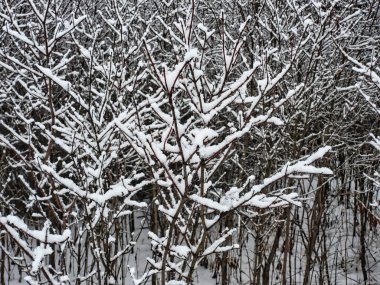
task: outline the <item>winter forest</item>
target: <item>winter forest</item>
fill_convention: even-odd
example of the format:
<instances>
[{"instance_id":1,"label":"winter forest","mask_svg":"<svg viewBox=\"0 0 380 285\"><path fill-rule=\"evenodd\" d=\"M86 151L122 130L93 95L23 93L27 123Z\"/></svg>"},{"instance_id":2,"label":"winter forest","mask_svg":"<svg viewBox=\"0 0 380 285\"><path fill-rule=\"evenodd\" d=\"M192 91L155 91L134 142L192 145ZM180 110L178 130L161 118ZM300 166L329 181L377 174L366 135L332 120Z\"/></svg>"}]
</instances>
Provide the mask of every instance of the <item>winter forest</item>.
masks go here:
<instances>
[{"instance_id":1,"label":"winter forest","mask_svg":"<svg viewBox=\"0 0 380 285\"><path fill-rule=\"evenodd\" d=\"M380 284L380 0L0 0L0 284L61 285L173 285Z\"/></svg>"}]
</instances>

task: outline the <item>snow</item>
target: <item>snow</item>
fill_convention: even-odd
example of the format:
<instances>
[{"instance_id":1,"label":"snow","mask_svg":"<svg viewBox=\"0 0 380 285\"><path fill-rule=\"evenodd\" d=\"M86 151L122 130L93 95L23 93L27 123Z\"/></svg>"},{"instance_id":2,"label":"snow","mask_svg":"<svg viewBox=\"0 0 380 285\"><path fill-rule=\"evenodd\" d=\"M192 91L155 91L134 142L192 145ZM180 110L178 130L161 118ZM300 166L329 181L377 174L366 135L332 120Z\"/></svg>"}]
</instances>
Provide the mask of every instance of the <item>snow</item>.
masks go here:
<instances>
[{"instance_id":1,"label":"snow","mask_svg":"<svg viewBox=\"0 0 380 285\"><path fill-rule=\"evenodd\" d=\"M171 280L165 283L168 285L186 285L186 282L184 281Z\"/></svg>"},{"instance_id":2,"label":"snow","mask_svg":"<svg viewBox=\"0 0 380 285\"><path fill-rule=\"evenodd\" d=\"M89 110L89 106L88 105L79 94L76 93L71 87L71 83L62 79L55 75L53 73L51 69L43 67L39 65L36 65L39 70L44 74L51 79L57 84L60 86L72 96L81 106L87 110Z\"/></svg>"},{"instance_id":3,"label":"snow","mask_svg":"<svg viewBox=\"0 0 380 285\"><path fill-rule=\"evenodd\" d=\"M198 147L203 147L205 142L208 141L209 141L217 137L218 137L218 133L215 131L209 128L205 128L201 129L199 128L195 128L190 131L190 135L191 134L193 138L192 142L191 142L193 146Z\"/></svg>"},{"instance_id":4,"label":"snow","mask_svg":"<svg viewBox=\"0 0 380 285\"><path fill-rule=\"evenodd\" d=\"M49 255L53 253L53 251L50 246L37 246L33 251L34 259L31 265L31 272L33 273L37 273L45 256Z\"/></svg>"},{"instance_id":5,"label":"snow","mask_svg":"<svg viewBox=\"0 0 380 285\"><path fill-rule=\"evenodd\" d=\"M191 251L191 250L188 246L180 245L173 245L172 247L171 245L171 250L175 252L180 256L182 257L186 257Z\"/></svg>"},{"instance_id":6,"label":"snow","mask_svg":"<svg viewBox=\"0 0 380 285\"><path fill-rule=\"evenodd\" d=\"M40 231L38 230L30 230L28 226L21 219L17 217L12 215L9 215L5 217L0 217L0 223L3 224L7 224L12 225L17 228L21 230L33 238L43 243L61 243L65 241L70 238L71 234L71 232L69 229L65 229L62 235L48 233L47 231L50 226L50 222L46 222L44 226L44 229Z\"/></svg>"},{"instance_id":7,"label":"snow","mask_svg":"<svg viewBox=\"0 0 380 285\"><path fill-rule=\"evenodd\" d=\"M187 64L190 61L198 57L198 49L194 48L193 49L189 49L186 53L184 57L184 60L176 65L172 71L167 71L169 70L165 69L164 79L166 90L170 93L172 92L175 85L179 78L180 78L180 74Z\"/></svg>"},{"instance_id":8,"label":"snow","mask_svg":"<svg viewBox=\"0 0 380 285\"><path fill-rule=\"evenodd\" d=\"M307 19L303 21L305 22L303 23L305 27L307 27L313 25L313 20L311 19Z\"/></svg>"},{"instance_id":9,"label":"snow","mask_svg":"<svg viewBox=\"0 0 380 285\"><path fill-rule=\"evenodd\" d=\"M191 48L193 49L189 49L186 53L184 57L184 61L188 62L189 61L198 57L199 52L197 48Z\"/></svg>"},{"instance_id":10,"label":"snow","mask_svg":"<svg viewBox=\"0 0 380 285\"><path fill-rule=\"evenodd\" d=\"M3 25L2 30L8 33L14 37L27 44L28 45L33 46L35 45L34 42L29 39L25 34L21 33L18 32L11 29L8 24L4 26Z\"/></svg>"},{"instance_id":11,"label":"snow","mask_svg":"<svg viewBox=\"0 0 380 285\"><path fill-rule=\"evenodd\" d=\"M224 250L220 246L226 241L227 237L231 236L236 230L234 229L232 229L230 230L218 239L213 242L209 247L205 249L202 255L205 256L215 252L221 252ZM233 248L238 248L238 245L234 245ZM230 248L226 249L229 250L229 249Z\"/></svg>"},{"instance_id":12,"label":"snow","mask_svg":"<svg viewBox=\"0 0 380 285\"><path fill-rule=\"evenodd\" d=\"M197 196L199 195L194 194L190 196L190 200L191 199L196 202L209 208L212 209L218 210L220 212L226 212L230 210L232 208L229 206L227 206L219 203L208 198Z\"/></svg>"},{"instance_id":13,"label":"snow","mask_svg":"<svg viewBox=\"0 0 380 285\"><path fill-rule=\"evenodd\" d=\"M303 67L297 64L306 58L316 62L325 57L324 43L334 41L348 61L335 69L347 68L360 76L349 86L331 88L331 92L357 93L377 111L372 88L380 87L380 80L375 51L362 62L350 56L344 43L352 35L341 31L359 19L367 12L359 9L343 16L331 22L333 26L340 24L340 29L318 31L319 25L329 18L322 19L322 4L314 1L314 5L292 6L290 12L277 10L270 1L255 18L256 28L249 27L250 15L241 22L247 13L237 13L231 21L225 17L232 11L222 12L220 19L204 18L197 8L172 2L163 5L176 8L167 14L156 11L141 14L148 2L140 1L134 6L122 1L111 5L105 4L93 15L74 16L70 8L60 16L52 7L31 3L27 14L16 14L19 8L3 10L0 17L5 21L0 35L6 38L4 48L0 48L0 66L5 75L0 84L1 100L6 110L0 123L0 144L4 149L4 187L25 195L25 199L17 197L26 213L6 208L14 197L4 197L7 216L0 215L1 234L17 246L18 252L6 252L24 265L25 282L53 284L88 282L98 274L108 283L145 284L154 273L158 278L170 270L176 278L187 278L190 264L195 263L194 284L212 284L219 281L210 279L210 271L199 268L201 259L215 261L226 251L231 259L239 248L239 272L250 273L250 257L261 234L271 242L273 227L281 231L285 221L268 219L269 226L262 224L267 233L262 232L255 218L275 217L290 206L304 207L302 216L314 205L310 197L316 195L322 175L334 175L335 154L318 164L333 148L317 142L320 148L300 159L292 161L294 153L286 153L288 144L288 129L297 129L288 115L295 108L298 115L305 117L305 105L315 108L314 97L299 93L306 91L325 92L323 84L333 82L330 72L323 73L319 64L314 82L304 80ZM55 264L48 264L52 252L70 265L71 272L66 276L59 272ZM105 269L108 263L120 268L123 277L106 276ZM330 246L339 250L336 260L343 258L341 241L329 235ZM309 134L299 152L303 154L315 146L308 139L319 134ZM307 227L292 221L294 234L308 234ZM151 228L151 214L157 208L159 212L158 230ZM84 255L80 250L88 251L85 263L87 270L72 265ZM233 229L226 229L224 218L230 213L234 215ZM376 37L368 37L361 47L374 48ZM372 134L371 145L380 150L379 134ZM53 99L52 112L47 99L51 82ZM266 145L266 137L276 139L278 134L285 139ZM49 221L51 209L62 228ZM300 269L291 276L295 283L303 276ZM49 31L45 40L37 33L46 26ZM294 259L302 259L305 252L294 250ZM346 214L350 210L345 205L335 210ZM293 103L289 109L281 108L291 97ZM185 284L185 281L171 280L167 284ZM313 57L314 49L322 52L319 58ZM303 263L296 260L293 268L302 267ZM285 150L281 156L277 156L276 149ZM289 213L296 219L297 208ZM315 34L309 30L312 25L317 29ZM256 41L268 37L274 41ZM221 270L214 263L214 271ZM344 231L351 232L349 225Z\"/></svg>"}]
</instances>

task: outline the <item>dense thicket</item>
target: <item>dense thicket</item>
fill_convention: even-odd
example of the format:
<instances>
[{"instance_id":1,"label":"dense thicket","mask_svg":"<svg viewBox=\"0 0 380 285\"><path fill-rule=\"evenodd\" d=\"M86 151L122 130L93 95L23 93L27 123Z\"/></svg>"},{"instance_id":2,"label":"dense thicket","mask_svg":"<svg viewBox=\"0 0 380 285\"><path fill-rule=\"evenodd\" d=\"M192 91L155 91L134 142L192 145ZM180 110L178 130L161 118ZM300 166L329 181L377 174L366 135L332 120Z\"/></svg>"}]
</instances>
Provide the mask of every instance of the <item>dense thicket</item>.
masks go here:
<instances>
[{"instance_id":1,"label":"dense thicket","mask_svg":"<svg viewBox=\"0 0 380 285\"><path fill-rule=\"evenodd\" d=\"M380 40L380 2L373 0L300 1L292 0L211 1L93 0L1 0L0 8L0 283L57 284L347 284L379 282L378 249L379 160L380 70L378 63Z\"/></svg>"}]
</instances>

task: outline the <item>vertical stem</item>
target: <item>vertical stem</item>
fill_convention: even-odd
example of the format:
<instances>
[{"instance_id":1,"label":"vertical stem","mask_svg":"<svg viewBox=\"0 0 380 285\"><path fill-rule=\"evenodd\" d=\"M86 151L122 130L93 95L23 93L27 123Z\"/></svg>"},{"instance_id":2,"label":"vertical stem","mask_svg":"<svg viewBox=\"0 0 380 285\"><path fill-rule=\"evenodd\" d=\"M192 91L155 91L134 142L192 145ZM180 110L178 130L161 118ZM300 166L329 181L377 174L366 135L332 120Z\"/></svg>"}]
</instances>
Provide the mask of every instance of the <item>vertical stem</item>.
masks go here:
<instances>
[{"instance_id":1,"label":"vertical stem","mask_svg":"<svg viewBox=\"0 0 380 285\"><path fill-rule=\"evenodd\" d=\"M286 212L286 223L285 234L284 249L284 253L282 269L282 285L286 285L287 279L287 267L288 255L290 251L290 240L289 236L290 230L290 215L291 209L289 208L285 210Z\"/></svg>"},{"instance_id":2,"label":"vertical stem","mask_svg":"<svg viewBox=\"0 0 380 285\"><path fill-rule=\"evenodd\" d=\"M158 232L158 211L156 203L155 204L158 192L155 185L153 188L153 194L151 206L151 222L150 229L153 233L157 234ZM156 274L153 274L151 280L152 280L151 283L153 285L157 285L157 278ZM153 258L155 257L154 255Z\"/></svg>"},{"instance_id":3,"label":"vertical stem","mask_svg":"<svg viewBox=\"0 0 380 285\"><path fill-rule=\"evenodd\" d=\"M6 257L5 252L6 251L2 250L1 255L1 262L0 275L0 279L1 285L5 285L5 259ZM5 242L4 245L5 247Z\"/></svg>"}]
</instances>

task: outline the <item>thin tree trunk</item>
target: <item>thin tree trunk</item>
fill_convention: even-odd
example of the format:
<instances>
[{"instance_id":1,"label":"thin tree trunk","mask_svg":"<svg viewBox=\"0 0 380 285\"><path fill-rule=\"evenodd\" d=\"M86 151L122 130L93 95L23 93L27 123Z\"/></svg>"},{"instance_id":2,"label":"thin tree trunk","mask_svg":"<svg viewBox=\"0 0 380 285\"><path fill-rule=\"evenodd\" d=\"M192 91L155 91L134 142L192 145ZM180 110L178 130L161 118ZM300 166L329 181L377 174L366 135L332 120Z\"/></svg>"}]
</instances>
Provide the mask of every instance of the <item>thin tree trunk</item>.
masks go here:
<instances>
[{"instance_id":1,"label":"thin tree trunk","mask_svg":"<svg viewBox=\"0 0 380 285\"><path fill-rule=\"evenodd\" d=\"M270 281L270 269L276 255L276 252L279 246L280 239L282 232L282 226L280 223L277 227L277 228L274 240L272 245L271 250L264 266L262 274L263 276L263 280L262 284L265 285L269 285ZM286 219L287 211L284 211L284 212L281 216L280 220Z\"/></svg>"},{"instance_id":2,"label":"thin tree trunk","mask_svg":"<svg viewBox=\"0 0 380 285\"><path fill-rule=\"evenodd\" d=\"M228 252L223 252L221 262L221 285L226 285L230 284L229 279L228 268L228 264L229 256ZM233 215L231 212L226 218L226 227L228 228L232 228L233 226ZM226 245L232 243L232 238L230 235L226 240Z\"/></svg>"},{"instance_id":3,"label":"thin tree trunk","mask_svg":"<svg viewBox=\"0 0 380 285\"><path fill-rule=\"evenodd\" d=\"M366 236L367 218L367 214L364 207L366 206L366 199L365 195L367 194L363 194L359 196L362 196L364 201L362 202L363 207L360 212L360 260L362 271L363 276L364 284L367 284L368 278L368 273L366 267ZM364 179L360 179L359 183L360 185L360 190L364 192Z\"/></svg>"},{"instance_id":4,"label":"thin tree trunk","mask_svg":"<svg viewBox=\"0 0 380 285\"><path fill-rule=\"evenodd\" d=\"M1 285L5 285L5 261L6 257L5 252L6 251L2 250L1 256L1 260L0 277Z\"/></svg>"},{"instance_id":5,"label":"thin tree trunk","mask_svg":"<svg viewBox=\"0 0 380 285\"><path fill-rule=\"evenodd\" d=\"M309 235L308 244L306 250L306 261L305 268L304 272L303 285L307 285L310 284L310 275L314 260L313 259L313 254L314 250L317 240L322 219L324 211L325 205L325 193L327 189L326 185L322 185L322 178L318 176L318 183L316 195L315 201L313 206L312 215L310 223L313 224L309 230Z\"/></svg>"},{"instance_id":6,"label":"thin tree trunk","mask_svg":"<svg viewBox=\"0 0 380 285\"><path fill-rule=\"evenodd\" d=\"M157 196L157 190L155 185L153 189L153 194L151 206L151 222L150 229L153 233L157 234L158 232L158 211L157 206L155 202L155 200ZM153 274L151 280L151 284L154 285L158 284L157 278L156 274Z\"/></svg>"},{"instance_id":7,"label":"thin tree trunk","mask_svg":"<svg viewBox=\"0 0 380 285\"><path fill-rule=\"evenodd\" d=\"M288 255L290 251L290 236L289 238L290 230L290 215L291 209L289 208L287 209L286 210L286 222L285 235L284 248L284 252L282 268L282 285L286 285L287 281L287 267Z\"/></svg>"}]
</instances>

